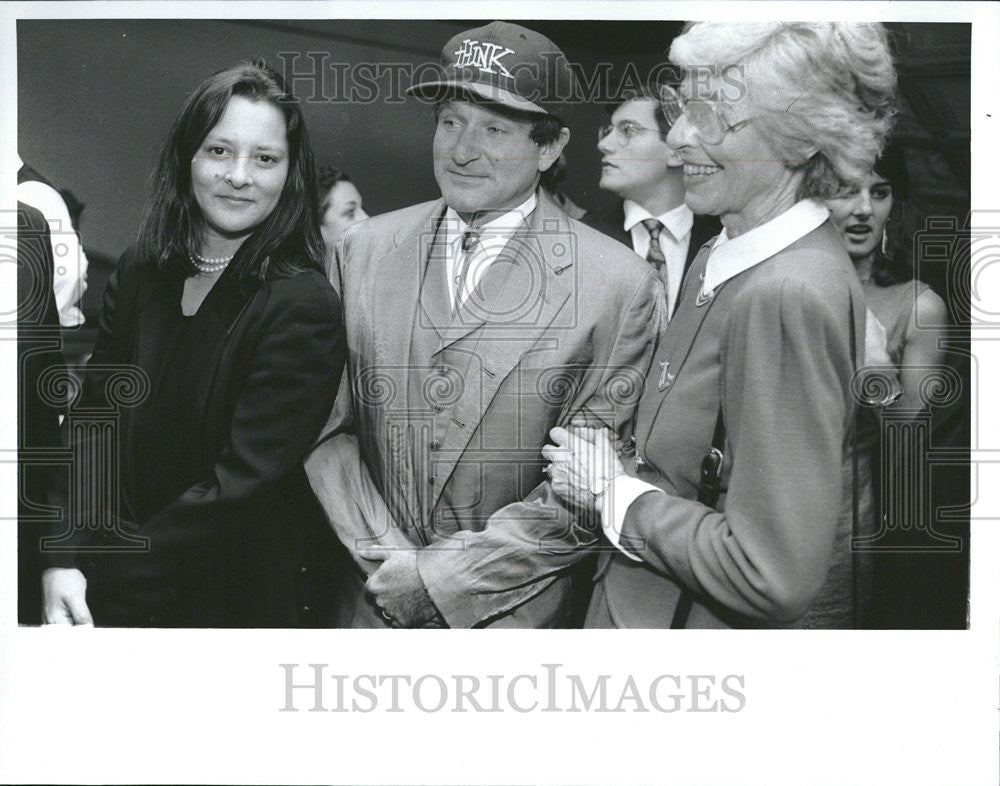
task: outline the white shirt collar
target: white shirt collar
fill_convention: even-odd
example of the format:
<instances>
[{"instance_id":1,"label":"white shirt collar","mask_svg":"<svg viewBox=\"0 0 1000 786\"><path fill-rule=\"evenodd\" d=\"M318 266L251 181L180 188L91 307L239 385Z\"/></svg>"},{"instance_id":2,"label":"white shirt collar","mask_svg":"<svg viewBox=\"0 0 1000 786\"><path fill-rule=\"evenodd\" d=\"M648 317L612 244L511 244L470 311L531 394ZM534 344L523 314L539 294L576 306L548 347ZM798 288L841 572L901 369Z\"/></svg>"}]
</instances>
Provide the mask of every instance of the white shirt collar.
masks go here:
<instances>
[{"instance_id":1,"label":"white shirt collar","mask_svg":"<svg viewBox=\"0 0 1000 786\"><path fill-rule=\"evenodd\" d=\"M484 236L510 236L533 211L537 204L537 196L533 191L528 198L518 206L481 226ZM461 235L468 230L470 225L466 223L456 211L448 207L445 214L445 220L450 240Z\"/></svg>"},{"instance_id":2,"label":"white shirt collar","mask_svg":"<svg viewBox=\"0 0 1000 786\"><path fill-rule=\"evenodd\" d=\"M701 291L703 295L707 295L730 279L771 257L823 224L829 218L829 211L827 207L811 199L805 199L798 202L786 211L767 222L731 239L724 228L710 250Z\"/></svg>"},{"instance_id":3,"label":"white shirt collar","mask_svg":"<svg viewBox=\"0 0 1000 786\"><path fill-rule=\"evenodd\" d=\"M683 202L674 208L659 216L653 216L648 210L632 200L626 199L624 203L624 231L629 232L638 224L648 218L655 218L661 222L674 239L679 240L691 232L694 216L689 207Z\"/></svg>"},{"instance_id":4,"label":"white shirt collar","mask_svg":"<svg viewBox=\"0 0 1000 786\"><path fill-rule=\"evenodd\" d=\"M536 207L538 197L533 193L517 207L481 226L481 232L471 251L467 267L462 264L464 253L461 249L462 236L470 227L450 206L446 212L444 218L446 234L446 273L451 304L464 303L476 288L488 269L499 257L508 242ZM461 293L455 290L461 283ZM462 273L463 266L467 271Z\"/></svg>"}]
</instances>

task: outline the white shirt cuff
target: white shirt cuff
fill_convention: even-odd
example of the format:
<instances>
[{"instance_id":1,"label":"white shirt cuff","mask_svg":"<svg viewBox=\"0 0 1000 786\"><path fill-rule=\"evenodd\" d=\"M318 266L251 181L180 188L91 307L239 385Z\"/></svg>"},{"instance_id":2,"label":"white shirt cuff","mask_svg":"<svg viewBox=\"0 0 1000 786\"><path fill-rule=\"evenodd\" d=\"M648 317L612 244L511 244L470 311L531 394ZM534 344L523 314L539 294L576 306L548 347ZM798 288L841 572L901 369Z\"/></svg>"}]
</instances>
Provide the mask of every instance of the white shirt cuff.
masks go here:
<instances>
[{"instance_id":1,"label":"white shirt cuff","mask_svg":"<svg viewBox=\"0 0 1000 786\"><path fill-rule=\"evenodd\" d=\"M620 542L623 523L629 506L640 496L651 491L665 493L656 486L628 475L617 475L608 485L600 500L600 507L605 535L612 544L633 561L642 562L641 558L626 549Z\"/></svg>"}]
</instances>

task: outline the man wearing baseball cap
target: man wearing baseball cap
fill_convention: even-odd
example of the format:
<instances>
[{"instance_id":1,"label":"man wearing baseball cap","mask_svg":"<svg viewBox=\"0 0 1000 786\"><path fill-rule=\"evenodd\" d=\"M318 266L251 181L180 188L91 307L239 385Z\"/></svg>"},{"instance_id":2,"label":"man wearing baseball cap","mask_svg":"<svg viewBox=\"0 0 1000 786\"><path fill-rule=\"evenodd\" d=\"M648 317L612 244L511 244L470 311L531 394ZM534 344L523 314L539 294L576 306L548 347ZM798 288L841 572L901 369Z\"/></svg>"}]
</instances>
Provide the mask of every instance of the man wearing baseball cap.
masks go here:
<instances>
[{"instance_id":1,"label":"man wearing baseball cap","mask_svg":"<svg viewBox=\"0 0 1000 786\"><path fill-rule=\"evenodd\" d=\"M553 627L571 625L571 599L581 560L596 544L597 527L556 498L546 480L541 452L551 428L575 422L610 427L624 438L651 358L661 296L656 273L620 244L566 216L538 188L539 178L560 155L571 134L565 122L576 84L564 54L544 36L514 24L495 22L457 35L443 48L441 72L407 91L435 105L434 172L443 198L373 218L349 229L339 244L332 278L342 297L349 352L349 381L318 446L305 464L308 475L333 527L353 559L344 572L339 623L345 626Z\"/></svg>"}]
</instances>

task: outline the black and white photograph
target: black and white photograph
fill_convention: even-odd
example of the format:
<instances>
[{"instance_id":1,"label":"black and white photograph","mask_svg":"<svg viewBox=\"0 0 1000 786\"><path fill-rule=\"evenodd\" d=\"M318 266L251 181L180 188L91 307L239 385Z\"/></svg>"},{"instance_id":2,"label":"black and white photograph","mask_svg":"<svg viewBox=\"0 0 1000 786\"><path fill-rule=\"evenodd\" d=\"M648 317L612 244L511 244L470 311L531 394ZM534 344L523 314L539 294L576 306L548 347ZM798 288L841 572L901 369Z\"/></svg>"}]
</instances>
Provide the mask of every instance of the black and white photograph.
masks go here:
<instances>
[{"instance_id":1,"label":"black and white photograph","mask_svg":"<svg viewBox=\"0 0 1000 786\"><path fill-rule=\"evenodd\" d=\"M992 389L998 236L995 73L1000 4L638 3L449 5L336 3L36 3L3 9L4 269L7 278L5 536L0 567L0 780L7 782L411 783L988 784L1000 781L1000 589Z\"/></svg>"}]
</instances>

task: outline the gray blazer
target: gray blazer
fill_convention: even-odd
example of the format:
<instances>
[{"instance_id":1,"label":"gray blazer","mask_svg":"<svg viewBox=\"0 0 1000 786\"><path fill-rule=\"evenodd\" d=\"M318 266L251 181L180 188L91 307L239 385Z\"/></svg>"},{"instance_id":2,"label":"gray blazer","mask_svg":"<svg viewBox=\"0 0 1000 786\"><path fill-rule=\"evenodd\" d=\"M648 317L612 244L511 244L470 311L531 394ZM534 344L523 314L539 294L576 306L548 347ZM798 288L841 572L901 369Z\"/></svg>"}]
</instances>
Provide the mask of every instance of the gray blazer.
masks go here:
<instances>
[{"instance_id":1,"label":"gray blazer","mask_svg":"<svg viewBox=\"0 0 1000 786\"><path fill-rule=\"evenodd\" d=\"M431 249L446 206L439 200L368 220L350 229L342 241L332 277L343 298L349 354L348 379L319 446L306 463L307 473L330 522L365 574L375 567L357 554L359 542L377 540L419 549L417 566L433 601L450 627L498 624L531 628L565 624L570 590L569 571L594 544L595 531L580 532L543 480L541 450L552 427L566 424L577 412L626 434L655 342L658 281L645 262L616 242L574 220L539 193L538 206L483 277L470 304L453 317ZM414 331L432 331L441 377L430 379L453 390L437 411L407 397L409 352ZM348 588L344 624L378 624L356 583ZM427 449L416 447L406 431L424 424Z\"/></svg>"}]
</instances>

